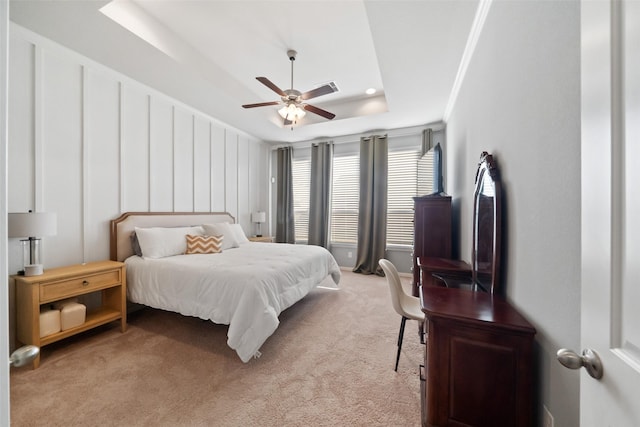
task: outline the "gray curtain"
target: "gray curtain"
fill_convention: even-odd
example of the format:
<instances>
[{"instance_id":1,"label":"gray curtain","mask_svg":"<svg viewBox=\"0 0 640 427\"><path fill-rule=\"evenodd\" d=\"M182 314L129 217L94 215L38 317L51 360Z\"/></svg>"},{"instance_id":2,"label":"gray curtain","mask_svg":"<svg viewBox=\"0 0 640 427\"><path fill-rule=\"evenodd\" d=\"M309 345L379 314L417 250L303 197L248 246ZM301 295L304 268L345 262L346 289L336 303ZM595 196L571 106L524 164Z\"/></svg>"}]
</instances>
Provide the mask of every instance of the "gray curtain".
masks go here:
<instances>
[{"instance_id":1,"label":"gray curtain","mask_svg":"<svg viewBox=\"0 0 640 427\"><path fill-rule=\"evenodd\" d=\"M388 149L387 138L385 134L384 136L362 137L360 143L360 195L359 206L357 251L356 264L353 271L358 273L384 275L378 264L378 260L385 257L386 241L387 191Z\"/></svg>"},{"instance_id":2,"label":"gray curtain","mask_svg":"<svg viewBox=\"0 0 640 427\"><path fill-rule=\"evenodd\" d=\"M310 199L308 244L321 246L327 248L329 247L329 231L331 204L332 163L333 159L333 142L323 142L312 145L311 154Z\"/></svg>"},{"instance_id":3,"label":"gray curtain","mask_svg":"<svg viewBox=\"0 0 640 427\"><path fill-rule=\"evenodd\" d=\"M292 161L293 147L285 147L277 149L277 189L276 212L276 232L275 241L279 243L295 243L295 227L293 197L292 170Z\"/></svg>"},{"instance_id":4,"label":"gray curtain","mask_svg":"<svg viewBox=\"0 0 640 427\"><path fill-rule=\"evenodd\" d=\"M432 147L433 149L433 133L431 128L428 128L423 130L422 135L422 143L421 156L425 155Z\"/></svg>"}]
</instances>

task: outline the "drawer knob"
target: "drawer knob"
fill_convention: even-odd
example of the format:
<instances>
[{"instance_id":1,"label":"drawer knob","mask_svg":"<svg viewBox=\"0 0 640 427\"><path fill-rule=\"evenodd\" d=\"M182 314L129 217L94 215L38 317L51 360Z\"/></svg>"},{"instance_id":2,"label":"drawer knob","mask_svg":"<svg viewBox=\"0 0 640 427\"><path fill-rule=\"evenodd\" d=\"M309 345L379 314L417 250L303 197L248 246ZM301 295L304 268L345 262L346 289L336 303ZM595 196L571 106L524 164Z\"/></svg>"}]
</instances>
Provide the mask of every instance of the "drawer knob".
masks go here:
<instances>
[{"instance_id":1,"label":"drawer knob","mask_svg":"<svg viewBox=\"0 0 640 427\"><path fill-rule=\"evenodd\" d=\"M82 284L83 286L87 286L89 285L89 281L85 280L83 280Z\"/></svg>"}]
</instances>

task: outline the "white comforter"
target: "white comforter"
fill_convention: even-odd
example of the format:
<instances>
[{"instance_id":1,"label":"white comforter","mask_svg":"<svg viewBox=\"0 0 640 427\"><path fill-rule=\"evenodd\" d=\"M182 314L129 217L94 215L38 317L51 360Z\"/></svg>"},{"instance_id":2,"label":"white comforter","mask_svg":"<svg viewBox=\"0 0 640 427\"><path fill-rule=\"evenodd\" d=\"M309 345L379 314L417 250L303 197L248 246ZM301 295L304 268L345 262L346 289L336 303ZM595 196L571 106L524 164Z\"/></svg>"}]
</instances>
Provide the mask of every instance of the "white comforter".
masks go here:
<instances>
[{"instance_id":1,"label":"white comforter","mask_svg":"<svg viewBox=\"0 0 640 427\"><path fill-rule=\"evenodd\" d=\"M203 254L181 255L158 259L144 259L135 255L126 260L128 297L131 301L153 307L210 320L216 323L229 325L227 345L236 351L242 361L247 362L255 355L259 355L259 348L279 325L278 315L299 300L330 275L337 286L340 279L340 270L334 258L326 249L316 246L250 242L242 244L239 248L228 249L218 254Z\"/></svg>"}]
</instances>

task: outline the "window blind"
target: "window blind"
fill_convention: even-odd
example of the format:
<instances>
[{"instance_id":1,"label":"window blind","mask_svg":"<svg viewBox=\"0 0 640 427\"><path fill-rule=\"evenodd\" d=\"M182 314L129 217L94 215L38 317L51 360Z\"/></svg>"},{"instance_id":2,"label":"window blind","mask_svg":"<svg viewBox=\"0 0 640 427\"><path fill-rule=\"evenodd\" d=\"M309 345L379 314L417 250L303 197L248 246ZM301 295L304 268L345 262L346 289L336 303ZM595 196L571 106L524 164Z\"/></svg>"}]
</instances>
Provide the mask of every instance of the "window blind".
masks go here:
<instances>
[{"instance_id":1,"label":"window blind","mask_svg":"<svg viewBox=\"0 0 640 427\"><path fill-rule=\"evenodd\" d=\"M330 239L331 243L357 243L357 237L358 214L359 194L359 154L349 155L334 157L333 164L332 197L330 233Z\"/></svg>"},{"instance_id":2,"label":"window blind","mask_svg":"<svg viewBox=\"0 0 640 427\"><path fill-rule=\"evenodd\" d=\"M308 242L309 207L310 201L310 166L311 160L307 159L292 160L293 199L294 206L295 232L296 242Z\"/></svg>"},{"instance_id":3,"label":"window blind","mask_svg":"<svg viewBox=\"0 0 640 427\"><path fill-rule=\"evenodd\" d=\"M418 162L420 155L419 150L404 150L400 151L389 151L388 156L388 179L387 212L387 245L413 245L413 234L414 198L418 193Z\"/></svg>"}]
</instances>

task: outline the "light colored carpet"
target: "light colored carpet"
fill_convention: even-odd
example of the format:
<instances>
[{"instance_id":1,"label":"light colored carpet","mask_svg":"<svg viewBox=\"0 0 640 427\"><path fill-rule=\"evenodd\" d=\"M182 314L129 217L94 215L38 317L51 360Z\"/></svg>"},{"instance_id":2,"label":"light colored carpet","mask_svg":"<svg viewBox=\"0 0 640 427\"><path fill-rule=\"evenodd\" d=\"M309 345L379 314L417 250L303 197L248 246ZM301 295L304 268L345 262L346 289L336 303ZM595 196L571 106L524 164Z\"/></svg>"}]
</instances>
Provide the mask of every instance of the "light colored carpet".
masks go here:
<instances>
[{"instance_id":1,"label":"light colored carpet","mask_svg":"<svg viewBox=\"0 0 640 427\"><path fill-rule=\"evenodd\" d=\"M284 426L419 426L420 418L418 365L423 361L424 348L419 343L416 322L408 321L398 373L393 371L400 317L393 311L385 278L366 276L344 271L340 290L316 289L301 301L281 314L279 327L261 348L262 357L244 364L226 344L226 326L157 310L145 309L130 316L128 330L124 335L112 325L43 348L40 369L15 368L11 374L11 419L14 426Z\"/></svg>"}]
</instances>

